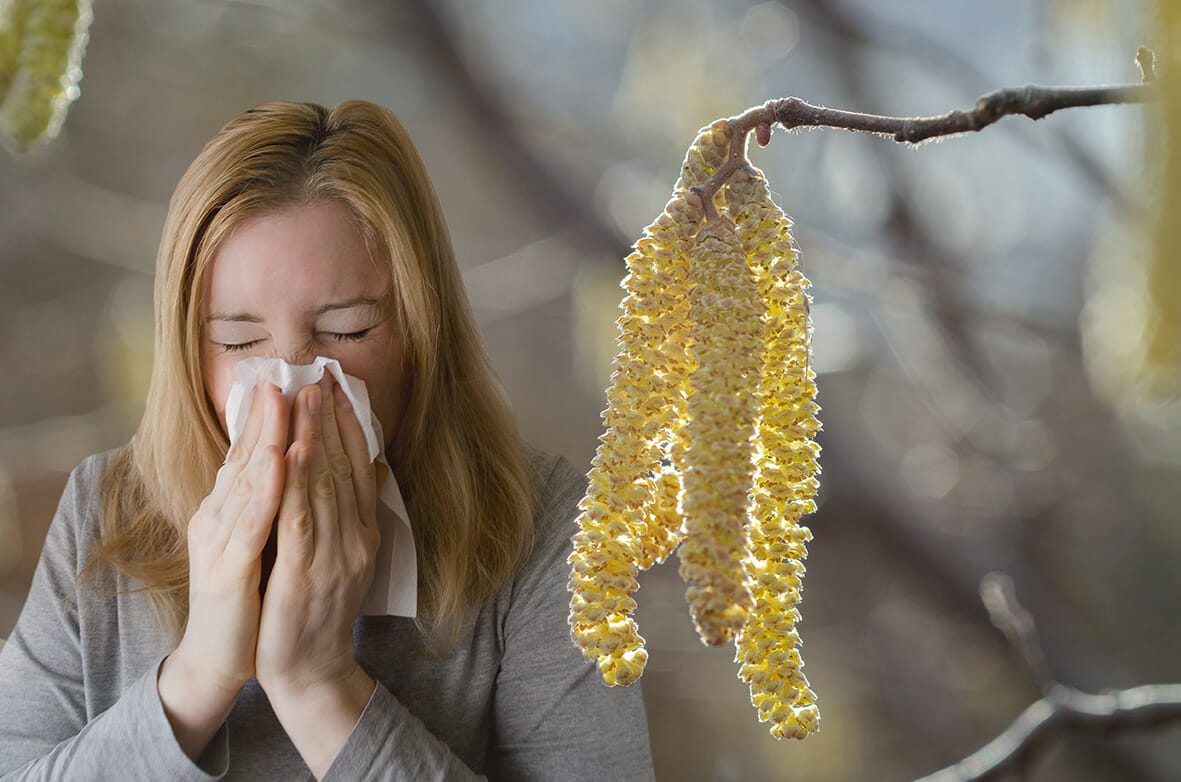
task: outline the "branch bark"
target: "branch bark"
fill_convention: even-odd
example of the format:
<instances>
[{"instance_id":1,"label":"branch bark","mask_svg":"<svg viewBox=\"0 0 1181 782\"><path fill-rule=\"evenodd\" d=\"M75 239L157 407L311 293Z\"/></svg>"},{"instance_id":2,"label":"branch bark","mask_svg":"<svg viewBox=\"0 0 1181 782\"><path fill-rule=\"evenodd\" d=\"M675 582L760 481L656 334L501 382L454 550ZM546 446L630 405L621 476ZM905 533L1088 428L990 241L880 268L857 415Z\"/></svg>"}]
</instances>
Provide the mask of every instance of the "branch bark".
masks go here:
<instances>
[{"instance_id":1,"label":"branch bark","mask_svg":"<svg viewBox=\"0 0 1181 782\"><path fill-rule=\"evenodd\" d=\"M1087 731L1106 734L1155 727L1181 719L1181 684L1148 685L1096 694L1087 693L1054 681L1045 661L1032 615L1017 600L1012 580L1005 574L990 573L981 581L980 594L995 626L1003 632L1011 646L1044 685L1045 695L1029 707L996 738L968 757L916 782L983 782L1026 767L1048 743L1054 733L1067 731Z\"/></svg>"},{"instance_id":2,"label":"branch bark","mask_svg":"<svg viewBox=\"0 0 1181 782\"><path fill-rule=\"evenodd\" d=\"M956 109L942 115L931 117L894 117L849 111L813 105L797 97L772 100L727 120L730 136L730 157L698 191L707 207L707 220L712 198L734 171L751 166L746 154L746 138L751 130L759 129L759 144L768 143L770 126L778 124L789 130L801 127L829 127L888 136L901 143L919 144L934 138L981 130L1010 115L1021 115L1037 120L1061 109L1102 105L1146 103L1155 99L1158 91L1154 83L1090 87L1046 87L1034 85L996 90L980 97L973 108L968 110Z\"/></svg>"},{"instance_id":3,"label":"branch bark","mask_svg":"<svg viewBox=\"0 0 1181 782\"><path fill-rule=\"evenodd\" d=\"M917 144L934 138L981 130L1008 115L1023 115L1035 121L1061 109L1102 105L1142 103L1154 100L1157 91L1152 83L1093 87L1047 87L1034 85L996 90L979 98L973 108L966 110L956 109L940 116L903 118L859 113L816 106L794 97L773 101L748 113L757 113L758 120L778 123L787 128L824 126L891 136L898 142Z\"/></svg>"},{"instance_id":4,"label":"branch bark","mask_svg":"<svg viewBox=\"0 0 1181 782\"><path fill-rule=\"evenodd\" d=\"M809 13L824 30L838 39L840 50L875 49L910 58L917 66L936 72L951 90L973 90L992 81L991 77L956 49L917 27L904 24L880 14L867 14L862 8L854 12L842 4L819 0L779 0L786 6ZM1128 194L1098 159L1080 145L1076 137L1060 128L1034 134L1031 127L1023 124L1006 125L1008 132L1028 143L1041 145L1039 149L1072 164L1072 170L1110 198L1121 211L1129 208ZM1137 57L1142 82L1153 81L1156 71L1143 67L1153 56L1151 50L1143 46ZM837 64L844 69L863 73L862 62L851 68L847 58L837 57Z\"/></svg>"},{"instance_id":5,"label":"branch bark","mask_svg":"<svg viewBox=\"0 0 1181 782\"><path fill-rule=\"evenodd\" d=\"M1033 759L1055 733L1073 730L1109 734L1135 729L1155 727L1181 719L1181 684L1148 685L1098 694L1086 693L1059 683L1048 694L1030 706L999 736L962 761L915 782L983 782L1017 770Z\"/></svg>"}]
</instances>

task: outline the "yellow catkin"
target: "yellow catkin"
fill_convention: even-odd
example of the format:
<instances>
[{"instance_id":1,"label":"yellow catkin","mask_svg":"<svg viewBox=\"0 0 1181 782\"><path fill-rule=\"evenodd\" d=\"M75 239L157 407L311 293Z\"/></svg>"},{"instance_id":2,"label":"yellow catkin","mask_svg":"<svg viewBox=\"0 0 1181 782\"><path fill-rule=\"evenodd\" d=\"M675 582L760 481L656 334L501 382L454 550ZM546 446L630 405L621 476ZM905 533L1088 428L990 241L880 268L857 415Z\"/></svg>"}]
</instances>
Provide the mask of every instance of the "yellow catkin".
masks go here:
<instances>
[{"instance_id":1,"label":"yellow catkin","mask_svg":"<svg viewBox=\"0 0 1181 782\"><path fill-rule=\"evenodd\" d=\"M718 214L708 217L695 189L716 172L729 155L727 123L721 121L703 129L689 150L671 201L629 255L616 360L603 418L606 428L590 472L572 555L570 628L575 642L609 685L627 685L640 677L648 658L633 618L637 572L665 559L679 545L681 577L690 585L686 595L700 638L711 646L734 640L740 678L749 685L752 702L774 736L801 738L819 729L819 711L803 670L797 626L809 531L800 521L816 509L819 447L815 376L812 372L808 282L798 269L787 216L773 203L760 171L740 166L713 199Z\"/></svg>"},{"instance_id":2,"label":"yellow catkin","mask_svg":"<svg viewBox=\"0 0 1181 782\"><path fill-rule=\"evenodd\" d=\"M683 536L683 518L681 503L685 448L684 425L687 418L687 381L695 365L689 347L691 342L688 253L695 239L701 213L686 200L681 203L682 215L666 209L666 214L680 224L672 250L658 265L655 283L663 292L663 316L664 338L660 353L659 375L664 386L663 395L669 403L652 414L660 433L658 440L662 468L652 475L649 500L644 513L647 525L647 535L642 549L640 567L646 569L665 560L679 544ZM704 184L725 161L729 151L728 124L722 120L701 129L687 152L674 192L687 194L691 188Z\"/></svg>"},{"instance_id":3,"label":"yellow catkin","mask_svg":"<svg viewBox=\"0 0 1181 782\"><path fill-rule=\"evenodd\" d=\"M625 285L630 289L621 304L624 313L619 319L619 346L603 419L606 428L588 474L588 490L580 504L579 528L569 560L573 568L569 585L572 594L569 621L573 639L588 659L596 660L605 683L628 685L642 674L647 655L633 617L636 602L630 597L638 586L636 576L646 533L643 513L649 502L651 472L659 467L659 450L654 442L658 433L650 414L651 408L668 404L653 380L651 367L658 354L660 327L654 316L659 308L649 290L654 272L653 253L672 242L671 234L659 219L649 229L628 260L630 273Z\"/></svg>"},{"instance_id":4,"label":"yellow catkin","mask_svg":"<svg viewBox=\"0 0 1181 782\"><path fill-rule=\"evenodd\" d=\"M27 0L0 0L0 105L1 105L18 68L24 13L24 5Z\"/></svg>"},{"instance_id":5,"label":"yellow catkin","mask_svg":"<svg viewBox=\"0 0 1181 782\"><path fill-rule=\"evenodd\" d=\"M683 386L686 373L686 344L688 328L688 266L684 248L696 232L703 212L688 199L688 192L679 188L656 224L666 241L658 246L649 246L646 236L637 243L637 249L649 253L653 264L650 299L652 307L647 320L657 338L650 343L644 378L651 386L649 398L642 403L642 412L651 437L642 467L646 489L645 501L636 518L643 525L636 531L639 542L638 568L644 570L665 559L680 542L679 479L661 465L667 458L670 435L684 409Z\"/></svg>"},{"instance_id":6,"label":"yellow catkin","mask_svg":"<svg viewBox=\"0 0 1181 782\"><path fill-rule=\"evenodd\" d=\"M1181 204L1181 87L1175 80L1181 65L1181 54L1175 44L1181 34L1181 10L1177 3L1161 1L1157 5L1157 29L1163 36L1161 40L1174 43L1160 48L1162 74L1159 121L1160 129L1153 135L1146 151L1150 166L1159 168L1161 187L1152 233L1152 250L1145 270L1143 291L1144 331L1137 345L1141 357L1132 383L1120 382L1121 392L1137 394L1154 403L1164 402L1176 408L1181 402L1181 305L1178 300L1181 289L1181 270L1177 255L1181 248L1181 231L1176 216Z\"/></svg>"},{"instance_id":7,"label":"yellow catkin","mask_svg":"<svg viewBox=\"0 0 1181 782\"><path fill-rule=\"evenodd\" d=\"M679 185L662 214L648 227L627 260L629 272L622 285L627 292L621 304L617 354L603 418L605 430L588 476L588 490L580 505L579 528L569 560L572 566L570 624L572 637L588 659L596 660L605 684L628 685L641 676L647 657L633 615L637 571L665 558L680 540L678 486L672 486L662 465L675 412L684 408L682 396L687 312L684 243L696 233L702 212L689 196L688 188L704 181L724 156L725 133L706 127L689 150Z\"/></svg>"},{"instance_id":8,"label":"yellow catkin","mask_svg":"<svg viewBox=\"0 0 1181 782\"><path fill-rule=\"evenodd\" d=\"M8 27L0 36L0 69L7 69L7 76L0 76L5 88L0 95L0 134L21 150L40 140L56 137L70 104L79 94L80 68L92 15L90 0L0 0L0 11L12 18L6 23L0 21L0 28Z\"/></svg>"},{"instance_id":9,"label":"yellow catkin","mask_svg":"<svg viewBox=\"0 0 1181 782\"><path fill-rule=\"evenodd\" d=\"M696 366L689 378L686 471L683 476L685 538L679 550L680 574L689 587L685 595L699 635L706 645L719 645L731 640L742 626L753 603L749 584L742 563L749 549L746 531L749 495L753 480L752 443L757 407L753 390L758 381L763 338L762 307L757 288L748 269L741 241L728 218L720 217L708 221L690 255L690 280L694 283L691 316L693 341L690 347Z\"/></svg>"},{"instance_id":10,"label":"yellow catkin","mask_svg":"<svg viewBox=\"0 0 1181 782\"><path fill-rule=\"evenodd\" d=\"M753 584L754 607L736 640L736 661L741 664L739 675L748 685L761 721L771 722L771 734L777 737L803 738L819 729L819 714L815 696L804 674L797 629L806 544L812 533L799 521L816 509L819 446L813 440L818 430L815 377L811 365L808 281L796 267L797 253L791 240L789 219L773 201L761 173L737 172L727 186L728 215L735 220L766 309L761 378L757 390L762 405L756 433L755 484L750 531L751 547L745 566Z\"/></svg>"}]
</instances>

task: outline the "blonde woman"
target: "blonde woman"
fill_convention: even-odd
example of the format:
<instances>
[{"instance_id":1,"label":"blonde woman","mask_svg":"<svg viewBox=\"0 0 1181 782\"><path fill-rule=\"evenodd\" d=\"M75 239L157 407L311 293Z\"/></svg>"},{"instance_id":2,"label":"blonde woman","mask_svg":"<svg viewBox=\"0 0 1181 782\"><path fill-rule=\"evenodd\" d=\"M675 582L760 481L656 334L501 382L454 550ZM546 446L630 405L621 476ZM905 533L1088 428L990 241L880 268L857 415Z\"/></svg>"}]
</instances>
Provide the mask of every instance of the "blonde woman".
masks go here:
<instances>
[{"instance_id":1,"label":"blonde woman","mask_svg":"<svg viewBox=\"0 0 1181 782\"><path fill-rule=\"evenodd\" d=\"M143 421L129 445L85 460L72 475L49 533L27 603L0 657L0 777L7 779L374 779L644 779L653 776L639 689L607 690L568 641L565 556L582 484L578 470L521 443L476 331L433 187L405 130L390 111L354 100L331 109L296 103L264 103L228 123L196 158L173 195L157 261L155 362ZM362 604L383 566L379 517L388 470L370 459L361 420L374 416L413 532L417 617L362 614ZM286 397L268 382L257 386L244 428L231 449L227 407L239 360L279 359L298 368L328 358L367 389L371 411L356 411L331 373Z\"/></svg>"}]
</instances>

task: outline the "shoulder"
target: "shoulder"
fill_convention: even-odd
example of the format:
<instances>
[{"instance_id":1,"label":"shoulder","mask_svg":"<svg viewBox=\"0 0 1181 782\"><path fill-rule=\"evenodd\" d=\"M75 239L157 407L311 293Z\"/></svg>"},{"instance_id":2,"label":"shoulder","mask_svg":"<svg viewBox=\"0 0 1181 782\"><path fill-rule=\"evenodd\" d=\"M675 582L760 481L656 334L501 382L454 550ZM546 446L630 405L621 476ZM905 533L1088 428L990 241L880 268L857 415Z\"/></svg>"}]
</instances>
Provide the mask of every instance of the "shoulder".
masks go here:
<instances>
[{"instance_id":1,"label":"shoulder","mask_svg":"<svg viewBox=\"0 0 1181 782\"><path fill-rule=\"evenodd\" d=\"M73 545L90 543L97 537L101 504L101 489L104 476L121 450L117 448L91 455L82 460L71 472L60 500L47 544L57 537L62 544L61 537L69 537Z\"/></svg>"},{"instance_id":2,"label":"shoulder","mask_svg":"<svg viewBox=\"0 0 1181 782\"><path fill-rule=\"evenodd\" d=\"M81 488L97 488L110 466L123 449L119 448L114 448L88 456L79 463L70 474L70 484L75 484Z\"/></svg>"},{"instance_id":3,"label":"shoulder","mask_svg":"<svg viewBox=\"0 0 1181 782\"><path fill-rule=\"evenodd\" d=\"M104 477L112 465L122 452L122 448L116 448L91 455L82 460L69 476L63 502L67 499L73 499L87 506L98 504Z\"/></svg>"},{"instance_id":4,"label":"shoulder","mask_svg":"<svg viewBox=\"0 0 1181 782\"><path fill-rule=\"evenodd\" d=\"M516 577L514 591L552 583L560 586L563 592L568 568L566 563L571 547L571 538L577 530L575 520L578 513L578 505L585 492L586 478L564 457L526 444L525 455L533 487L534 503L534 525L532 546Z\"/></svg>"},{"instance_id":5,"label":"shoulder","mask_svg":"<svg viewBox=\"0 0 1181 782\"><path fill-rule=\"evenodd\" d=\"M552 526L562 515L568 515L567 521L573 520L573 512L585 492L586 478L563 456L525 444L524 452L533 487L535 514L535 527L540 534L543 529Z\"/></svg>"}]
</instances>

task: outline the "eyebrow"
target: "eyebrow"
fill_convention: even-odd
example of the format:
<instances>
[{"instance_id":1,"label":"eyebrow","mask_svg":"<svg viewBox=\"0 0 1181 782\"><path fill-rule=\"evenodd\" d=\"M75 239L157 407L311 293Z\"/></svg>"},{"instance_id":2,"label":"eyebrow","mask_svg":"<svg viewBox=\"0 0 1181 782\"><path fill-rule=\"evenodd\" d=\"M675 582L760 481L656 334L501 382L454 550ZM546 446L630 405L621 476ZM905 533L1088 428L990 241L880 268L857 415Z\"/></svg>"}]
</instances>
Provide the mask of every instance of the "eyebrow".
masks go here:
<instances>
[{"instance_id":1,"label":"eyebrow","mask_svg":"<svg viewBox=\"0 0 1181 782\"><path fill-rule=\"evenodd\" d=\"M324 305L308 313L312 316L318 316L331 311L361 307L380 308L381 302L376 299L368 297L356 297L343 301ZM242 312L237 313L215 312L206 317L206 321L261 323L263 319L254 314Z\"/></svg>"}]
</instances>

